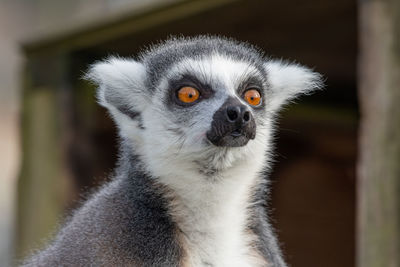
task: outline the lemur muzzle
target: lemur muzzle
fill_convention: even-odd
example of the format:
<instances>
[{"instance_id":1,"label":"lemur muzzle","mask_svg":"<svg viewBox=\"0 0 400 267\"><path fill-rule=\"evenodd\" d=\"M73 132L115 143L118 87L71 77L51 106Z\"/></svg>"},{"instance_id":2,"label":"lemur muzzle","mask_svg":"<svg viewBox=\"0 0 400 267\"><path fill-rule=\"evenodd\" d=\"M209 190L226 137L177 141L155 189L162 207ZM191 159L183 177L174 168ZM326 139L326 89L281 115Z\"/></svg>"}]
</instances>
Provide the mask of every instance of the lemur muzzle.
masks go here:
<instances>
[{"instance_id":1,"label":"lemur muzzle","mask_svg":"<svg viewBox=\"0 0 400 267\"><path fill-rule=\"evenodd\" d=\"M216 146L237 147L246 145L250 139L255 139L256 127L255 121L249 107L242 103L237 99L233 97L229 97L221 107L214 113L211 129L207 133L207 137L210 142Z\"/></svg>"}]
</instances>

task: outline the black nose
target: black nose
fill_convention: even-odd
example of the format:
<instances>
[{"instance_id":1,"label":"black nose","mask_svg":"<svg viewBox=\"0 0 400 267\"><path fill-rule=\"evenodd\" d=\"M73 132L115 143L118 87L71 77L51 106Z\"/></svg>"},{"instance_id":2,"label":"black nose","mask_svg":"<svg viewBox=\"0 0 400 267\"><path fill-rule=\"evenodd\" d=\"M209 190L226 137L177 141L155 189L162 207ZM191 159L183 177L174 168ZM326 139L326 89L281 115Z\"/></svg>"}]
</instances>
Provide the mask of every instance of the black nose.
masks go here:
<instances>
[{"instance_id":1,"label":"black nose","mask_svg":"<svg viewBox=\"0 0 400 267\"><path fill-rule=\"evenodd\" d=\"M216 146L231 147L236 147L245 146L251 139L255 139L256 131L256 124L250 109L235 97L229 97L225 102L214 114L210 129L206 134L209 141Z\"/></svg>"},{"instance_id":2,"label":"black nose","mask_svg":"<svg viewBox=\"0 0 400 267\"><path fill-rule=\"evenodd\" d=\"M250 112L246 106L244 105L231 105L226 108L226 116L228 121L235 124L246 125L250 120Z\"/></svg>"}]
</instances>

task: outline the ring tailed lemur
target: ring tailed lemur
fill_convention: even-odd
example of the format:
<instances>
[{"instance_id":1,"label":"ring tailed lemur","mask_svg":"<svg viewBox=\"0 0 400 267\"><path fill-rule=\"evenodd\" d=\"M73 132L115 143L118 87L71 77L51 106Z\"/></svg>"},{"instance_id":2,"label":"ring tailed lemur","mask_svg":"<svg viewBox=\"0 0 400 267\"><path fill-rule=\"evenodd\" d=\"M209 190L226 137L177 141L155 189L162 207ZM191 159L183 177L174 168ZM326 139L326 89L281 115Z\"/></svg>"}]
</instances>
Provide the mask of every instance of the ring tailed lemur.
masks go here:
<instances>
[{"instance_id":1,"label":"ring tailed lemur","mask_svg":"<svg viewBox=\"0 0 400 267\"><path fill-rule=\"evenodd\" d=\"M273 231L266 215L264 201L267 184L263 172L268 167L274 118L281 106L301 93L307 93L321 86L320 75L302 66L267 59L258 50L247 44L219 37L201 36L193 38L173 38L150 48L141 54L138 60L131 59L111 58L93 65L86 77L98 85L98 102L108 109L118 126L121 142L119 163L113 180L105 185L74 213L47 248L26 261L25 266L238 266L286 266Z\"/></svg>"}]
</instances>

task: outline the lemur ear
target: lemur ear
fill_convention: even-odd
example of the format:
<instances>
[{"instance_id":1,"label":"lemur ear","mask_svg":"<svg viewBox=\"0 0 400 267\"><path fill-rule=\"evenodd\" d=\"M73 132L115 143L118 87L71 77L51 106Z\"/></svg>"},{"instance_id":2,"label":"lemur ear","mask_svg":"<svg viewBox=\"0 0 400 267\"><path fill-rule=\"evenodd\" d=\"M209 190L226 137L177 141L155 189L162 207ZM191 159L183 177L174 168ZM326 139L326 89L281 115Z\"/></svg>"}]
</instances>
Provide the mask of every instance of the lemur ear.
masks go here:
<instances>
[{"instance_id":1,"label":"lemur ear","mask_svg":"<svg viewBox=\"0 0 400 267\"><path fill-rule=\"evenodd\" d=\"M136 117L144 108L147 102L144 82L146 78L146 71L145 66L141 63L131 59L109 58L110 59L93 64L85 76L85 78L97 84L98 86L97 96L99 104L107 108L112 114L115 117L121 113L131 118Z\"/></svg>"},{"instance_id":2,"label":"lemur ear","mask_svg":"<svg viewBox=\"0 0 400 267\"><path fill-rule=\"evenodd\" d=\"M300 95L309 93L317 89L321 89L323 86L322 76L308 68L297 64L293 64L280 61L269 61L264 64L265 69L266 69L271 92L270 101L270 109L274 111L278 110L281 106Z\"/></svg>"}]
</instances>

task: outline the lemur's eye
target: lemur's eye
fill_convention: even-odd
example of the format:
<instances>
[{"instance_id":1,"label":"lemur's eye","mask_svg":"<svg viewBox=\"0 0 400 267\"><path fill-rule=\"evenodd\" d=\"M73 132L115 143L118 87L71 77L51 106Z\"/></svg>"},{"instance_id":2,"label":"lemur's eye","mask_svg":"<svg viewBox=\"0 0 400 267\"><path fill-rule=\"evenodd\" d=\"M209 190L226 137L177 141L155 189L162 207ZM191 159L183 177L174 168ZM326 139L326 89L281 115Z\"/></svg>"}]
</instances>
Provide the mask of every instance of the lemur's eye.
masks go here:
<instances>
[{"instance_id":1,"label":"lemur's eye","mask_svg":"<svg viewBox=\"0 0 400 267\"><path fill-rule=\"evenodd\" d=\"M199 98L200 94L198 90L192 87L186 86L179 89L178 94L178 96L179 100L185 103L191 103L195 101Z\"/></svg>"},{"instance_id":2,"label":"lemur's eye","mask_svg":"<svg viewBox=\"0 0 400 267\"><path fill-rule=\"evenodd\" d=\"M261 96L258 90L254 89L250 89L246 91L244 95L244 99L251 105L254 106L258 106L261 102Z\"/></svg>"}]
</instances>

